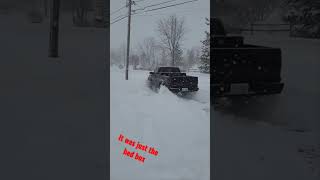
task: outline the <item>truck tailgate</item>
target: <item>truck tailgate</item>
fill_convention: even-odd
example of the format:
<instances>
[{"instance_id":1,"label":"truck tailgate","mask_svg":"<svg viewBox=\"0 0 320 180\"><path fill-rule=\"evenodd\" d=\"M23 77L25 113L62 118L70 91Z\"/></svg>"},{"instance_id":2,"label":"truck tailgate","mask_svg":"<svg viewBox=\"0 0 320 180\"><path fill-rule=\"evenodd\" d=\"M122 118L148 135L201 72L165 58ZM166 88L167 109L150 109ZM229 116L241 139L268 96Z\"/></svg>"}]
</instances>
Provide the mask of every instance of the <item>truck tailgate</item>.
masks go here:
<instances>
[{"instance_id":1,"label":"truck tailgate","mask_svg":"<svg viewBox=\"0 0 320 180\"><path fill-rule=\"evenodd\" d=\"M198 78L197 77L189 76L175 76L177 77L172 77L169 79L170 85L170 87L175 87L179 88L186 87L193 87L193 86L197 87L198 82Z\"/></svg>"},{"instance_id":2,"label":"truck tailgate","mask_svg":"<svg viewBox=\"0 0 320 180\"><path fill-rule=\"evenodd\" d=\"M226 83L245 83L249 81L277 82L281 82L280 72L281 74L281 50L276 48L254 47L246 47L242 48L213 48L213 58L211 68L211 80L215 83L225 82Z\"/></svg>"}]
</instances>

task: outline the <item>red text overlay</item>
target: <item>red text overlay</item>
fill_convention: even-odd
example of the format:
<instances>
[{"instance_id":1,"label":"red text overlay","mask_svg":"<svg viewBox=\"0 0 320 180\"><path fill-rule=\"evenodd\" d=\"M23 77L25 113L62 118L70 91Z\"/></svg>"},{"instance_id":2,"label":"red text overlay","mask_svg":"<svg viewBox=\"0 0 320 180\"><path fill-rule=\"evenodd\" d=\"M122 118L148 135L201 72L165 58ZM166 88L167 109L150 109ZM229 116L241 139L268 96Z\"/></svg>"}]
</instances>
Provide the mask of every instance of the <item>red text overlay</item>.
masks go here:
<instances>
[{"instance_id":1,"label":"red text overlay","mask_svg":"<svg viewBox=\"0 0 320 180\"><path fill-rule=\"evenodd\" d=\"M146 159L143 155L144 154L149 154L153 156L158 156L158 150L155 148L134 140L126 137L122 134L120 134L118 138L118 141L123 143L128 146L135 149L133 151L125 147L122 153L125 156L129 157L138 161L142 163L144 163Z\"/></svg>"}]
</instances>

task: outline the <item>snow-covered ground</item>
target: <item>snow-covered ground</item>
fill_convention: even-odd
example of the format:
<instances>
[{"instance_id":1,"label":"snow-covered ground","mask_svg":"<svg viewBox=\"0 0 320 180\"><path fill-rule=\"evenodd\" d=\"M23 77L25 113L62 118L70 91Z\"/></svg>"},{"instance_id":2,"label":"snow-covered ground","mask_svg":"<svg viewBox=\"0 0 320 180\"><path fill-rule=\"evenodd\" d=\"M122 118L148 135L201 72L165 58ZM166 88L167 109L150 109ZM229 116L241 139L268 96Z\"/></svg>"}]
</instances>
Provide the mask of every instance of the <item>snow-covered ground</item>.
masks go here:
<instances>
[{"instance_id":1,"label":"snow-covered ground","mask_svg":"<svg viewBox=\"0 0 320 180\"><path fill-rule=\"evenodd\" d=\"M214 160L213 164L214 168L214 174L212 175L214 179L269 179L306 179L319 179L320 173L320 114L319 110L320 104L320 63L319 59L320 55L320 41L318 40L291 38L280 35L261 35L246 36L244 40L248 43L273 47L278 47L282 49L282 75L285 86L283 93L279 95L249 99L236 98L224 107L215 111L211 109L211 120L214 124L214 129L211 129L214 135L213 146L215 147L213 151ZM310 147L307 151L305 147Z\"/></svg>"},{"instance_id":2,"label":"snow-covered ground","mask_svg":"<svg viewBox=\"0 0 320 180\"><path fill-rule=\"evenodd\" d=\"M198 73L190 73L190 75L194 75L199 77L199 90L195 96L191 98L182 98L175 95L165 88L161 88L157 94L146 86L146 81L149 71L129 70L129 81L124 80L124 71L114 67L110 68L111 106L111 180L137 179L141 180L158 179L189 179L208 180L209 176L210 148L209 149L210 141L209 133L210 127L210 111L209 75ZM157 148L159 152L158 156L154 157L145 153L146 160L144 164L124 156L122 154L124 147L128 147L118 141L117 138L121 133L127 137L143 143Z\"/></svg>"},{"instance_id":3,"label":"snow-covered ground","mask_svg":"<svg viewBox=\"0 0 320 180\"><path fill-rule=\"evenodd\" d=\"M107 118L106 109L108 105L106 98L108 88L105 63L106 57L106 30L93 28L77 28L72 26L72 17L61 13L61 20L59 44L59 59L48 58L49 24L47 18L43 24L30 24L26 17L26 13L17 14L13 12L8 15L0 15L0 130L1 149L0 151L1 167L0 179L87 179L105 179L107 165L105 161L107 155L105 147L105 122Z\"/></svg>"},{"instance_id":4,"label":"snow-covered ground","mask_svg":"<svg viewBox=\"0 0 320 180\"><path fill-rule=\"evenodd\" d=\"M246 40L251 43L283 48L283 77L285 88L283 93L276 96L253 99L247 102L238 98L226 108L209 112L209 75L187 73L199 77L200 90L196 96L190 99L180 98L163 89L157 94L144 86L148 71L130 71L130 81L124 81L124 72L115 68L111 69L110 85L111 91L111 133L110 137L111 155L111 180L142 179L209 179L209 157L214 156L213 166L215 179L295 179L300 180L319 179L319 157L307 158L311 154L319 154L320 130L320 85L319 81L320 73L320 41L316 40L268 36L247 36ZM28 24L22 16L10 17L0 16L1 24L1 88L1 126L2 160L10 170L2 173L16 179L38 176L59 179L59 175L69 173L70 177L93 179L98 176L103 177L103 173L95 164L104 157L103 144L103 124L99 124L97 116L105 116L104 83L108 77L104 77L105 39L100 38L107 32L101 29L75 28L70 25L71 18L66 18L62 21L61 30L60 64L47 58L48 42L48 20L43 24ZM128 137L157 148L160 152L157 157L144 154L147 159L144 164L123 156L122 151L125 146L117 141L117 137L121 133ZM209 154L209 130L214 134L212 154ZM304 148L308 145L316 148L312 151ZM15 173L15 169L23 170L22 174ZM214 122L214 129L208 128ZM34 162L35 166L31 166L29 162Z\"/></svg>"}]
</instances>

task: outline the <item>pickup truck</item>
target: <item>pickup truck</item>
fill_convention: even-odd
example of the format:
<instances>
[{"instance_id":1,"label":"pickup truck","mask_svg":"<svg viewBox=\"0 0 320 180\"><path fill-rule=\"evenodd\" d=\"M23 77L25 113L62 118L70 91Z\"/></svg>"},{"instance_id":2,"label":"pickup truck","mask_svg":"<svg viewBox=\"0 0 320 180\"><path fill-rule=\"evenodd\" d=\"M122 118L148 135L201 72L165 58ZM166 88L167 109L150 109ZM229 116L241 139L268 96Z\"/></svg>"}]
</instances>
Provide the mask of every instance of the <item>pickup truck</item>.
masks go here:
<instances>
[{"instance_id":1,"label":"pickup truck","mask_svg":"<svg viewBox=\"0 0 320 180\"><path fill-rule=\"evenodd\" d=\"M211 91L212 103L219 97L238 96L265 95L281 93L285 84L281 82L281 68L282 64L281 55L281 49L247 44L243 44L243 36L228 36L221 21L215 17L211 19L212 28L210 42L211 40L211 46L212 56L210 68L211 75L211 83L210 85Z\"/></svg>"},{"instance_id":2,"label":"pickup truck","mask_svg":"<svg viewBox=\"0 0 320 180\"><path fill-rule=\"evenodd\" d=\"M158 67L153 71L155 72L149 72L150 75L148 77L149 86L153 89L159 89L161 85L166 86L171 92L176 93L185 93L198 91L198 77L188 76L187 77L186 73L182 73L178 67Z\"/></svg>"}]
</instances>

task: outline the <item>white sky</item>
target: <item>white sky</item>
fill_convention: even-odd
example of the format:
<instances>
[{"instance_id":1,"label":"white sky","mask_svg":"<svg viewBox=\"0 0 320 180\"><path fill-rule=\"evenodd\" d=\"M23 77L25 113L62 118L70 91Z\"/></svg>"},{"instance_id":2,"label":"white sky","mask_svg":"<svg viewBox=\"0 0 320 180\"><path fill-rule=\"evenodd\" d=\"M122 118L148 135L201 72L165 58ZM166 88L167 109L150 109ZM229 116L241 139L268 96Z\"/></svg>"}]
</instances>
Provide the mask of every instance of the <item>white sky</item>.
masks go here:
<instances>
[{"instance_id":1,"label":"white sky","mask_svg":"<svg viewBox=\"0 0 320 180\"><path fill-rule=\"evenodd\" d=\"M201 41L206 37L204 31L209 31L209 27L205 23L205 18L210 16L210 0L199 0L197 1L163 9L147 12L143 15L133 15L131 19L131 49L136 51L137 44L147 37L155 37L158 41L158 34L156 31L157 24L156 23L158 19L166 17L170 15L175 14L179 17L184 17L186 25L188 31L182 44L183 50L191 48L195 46L201 46ZM128 17L122 20L111 25L111 43L110 41L111 48L118 48L122 43L126 43L127 35L127 29ZM137 0L136 5L132 5L132 9L142 8L149 5L156 4L167 1L169 0ZM111 0L111 7L110 9L111 13L115 11L126 4L126 0ZM128 14L128 9L123 7L119 12L112 14L110 18L112 23L117 16ZM148 8L149 9L184 2L189 0L177 0L172 2L165 4Z\"/></svg>"}]
</instances>

